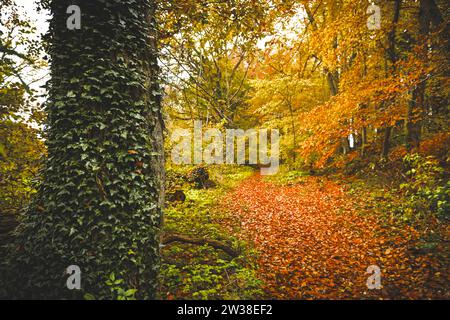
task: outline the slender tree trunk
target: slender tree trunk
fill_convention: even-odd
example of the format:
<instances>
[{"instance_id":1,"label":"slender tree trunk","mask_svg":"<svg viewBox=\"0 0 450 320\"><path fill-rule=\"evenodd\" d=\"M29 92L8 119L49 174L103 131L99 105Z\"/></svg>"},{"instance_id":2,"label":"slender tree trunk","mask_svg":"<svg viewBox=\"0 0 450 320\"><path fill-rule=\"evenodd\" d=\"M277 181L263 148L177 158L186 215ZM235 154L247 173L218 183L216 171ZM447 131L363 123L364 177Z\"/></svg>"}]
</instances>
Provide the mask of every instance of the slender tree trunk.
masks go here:
<instances>
[{"instance_id":1,"label":"slender tree trunk","mask_svg":"<svg viewBox=\"0 0 450 320\"><path fill-rule=\"evenodd\" d=\"M295 149L297 146L296 131L295 124L294 111L293 113L292 103L288 101L288 105L290 114L291 122L291 126L293 134L293 158L294 164L296 161L296 156Z\"/></svg>"},{"instance_id":2,"label":"slender tree trunk","mask_svg":"<svg viewBox=\"0 0 450 320\"><path fill-rule=\"evenodd\" d=\"M367 146L367 128L364 126L361 130L361 156L364 156L365 152L366 144Z\"/></svg>"},{"instance_id":3,"label":"slender tree trunk","mask_svg":"<svg viewBox=\"0 0 450 320\"><path fill-rule=\"evenodd\" d=\"M388 35L388 47L387 51L388 57L391 63L391 72L396 72L396 65L398 57L396 51L396 28L399 20L401 7L401 0L395 0L394 7L394 12L392 22L392 26L390 31ZM384 136L382 146L382 150L381 155L382 159L387 159L390 149L390 141L392 130L392 128L389 124L384 130Z\"/></svg>"},{"instance_id":4,"label":"slender tree trunk","mask_svg":"<svg viewBox=\"0 0 450 320\"><path fill-rule=\"evenodd\" d=\"M0 271L8 280L9 297L66 299L81 298L88 293L99 299L105 298L112 299L119 298L115 285L123 290L136 289L136 298L156 298L159 263L159 234L163 193L163 161L162 126L159 95L155 23L155 4L153 0L89 1L53 0L45 2L52 15L48 37L49 51L51 58L51 80L48 85L47 110L48 114L47 137L48 158L42 174L43 180L36 198L19 227L17 238L8 261ZM68 7L77 2L81 10L81 29L69 30L66 25ZM66 268L71 265L79 266L81 273L81 290L68 290ZM121 282L108 286L107 280L112 275Z\"/></svg>"},{"instance_id":5,"label":"slender tree trunk","mask_svg":"<svg viewBox=\"0 0 450 320\"><path fill-rule=\"evenodd\" d=\"M424 79L411 91L411 98L408 109L406 128L406 147L408 151L415 149L419 149L420 145L420 136L422 124L422 118L426 113L425 98L426 80ZM426 66L427 63L427 57L428 47L427 43L430 30L430 24L432 24L438 28L443 21L439 10L434 0L420 0L419 5L419 12L418 16L419 28L419 43L425 42L423 47L419 54L421 59Z\"/></svg>"},{"instance_id":6,"label":"slender tree trunk","mask_svg":"<svg viewBox=\"0 0 450 320\"><path fill-rule=\"evenodd\" d=\"M350 151L350 145L349 141L347 137L342 137L341 140L342 152L344 155L349 153Z\"/></svg>"},{"instance_id":7,"label":"slender tree trunk","mask_svg":"<svg viewBox=\"0 0 450 320\"><path fill-rule=\"evenodd\" d=\"M325 70L331 96L334 96L338 94L339 88L339 74L336 72L333 73L327 70ZM350 152L350 148L349 141L347 137L341 137L341 149L343 154L347 154Z\"/></svg>"},{"instance_id":8,"label":"slender tree trunk","mask_svg":"<svg viewBox=\"0 0 450 320\"><path fill-rule=\"evenodd\" d=\"M422 115L416 113L422 113L424 112L419 110L418 106L423 106L424 101L425 87L425 83L422 83L412 90L411 94L411 98L409 102L408 107L406 123L406 148L409 152L414 149L419 149L420 145L420 141L421 121L417 119Z\"/></svg>"}]
</instances>

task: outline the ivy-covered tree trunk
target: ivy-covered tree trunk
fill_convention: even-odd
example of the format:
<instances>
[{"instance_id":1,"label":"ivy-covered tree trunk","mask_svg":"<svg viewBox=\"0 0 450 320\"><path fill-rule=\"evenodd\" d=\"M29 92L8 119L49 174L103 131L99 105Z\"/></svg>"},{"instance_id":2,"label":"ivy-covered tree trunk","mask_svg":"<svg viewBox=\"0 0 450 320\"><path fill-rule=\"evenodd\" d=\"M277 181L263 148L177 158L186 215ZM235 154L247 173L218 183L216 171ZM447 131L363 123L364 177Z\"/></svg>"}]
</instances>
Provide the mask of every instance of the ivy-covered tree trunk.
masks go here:
<instances>
[{"instance_id":1,"label":"ivy-covered tree trunk","mask_svg":"<svg viewBox=\"0 0 450 320\"><path fill-rule=\"evenodd\" d=\"M396 37L397 27L400 18L400 14L402 1L400 0L394 0L394 9L391 29L387 36L388 46L386 53L389 60L391 64L389 72L394 74L397 72L397 68L396 64L398 60L397 45ZM390 151L391 145L391 138L393 127L389 124L387 124L383 131L384 131L384 134L381 147L381 159L387 160Z\"/></svg>"},{"instance_id":2,"label":"ivy-covered tree trunk","mask_svg":"<svg viewBox=\"0 0 450 320\"><path fill-rule=\"evenodd\" d=\"M8 280L4 287L9 297L30 298L81 298L88 294L98 298L117 298L132 295L135 288L135 297L143 299L155 298L159 263L159 236L164 177L162 131L157 73L155 2L151 0L93 0L85 1L63 0L48 0L43 4L51 10L52 16L47 40L51 63L51 78L48 87L46 142L48 149L48 155L37 197L24 216L8 261L1 270ZM81 290L69 290L66 285L66 267L77 264L81 271ZM81 8L81 29L69 30L66 25L68 7L74 4Z\"/></svg>"}]
</instances>

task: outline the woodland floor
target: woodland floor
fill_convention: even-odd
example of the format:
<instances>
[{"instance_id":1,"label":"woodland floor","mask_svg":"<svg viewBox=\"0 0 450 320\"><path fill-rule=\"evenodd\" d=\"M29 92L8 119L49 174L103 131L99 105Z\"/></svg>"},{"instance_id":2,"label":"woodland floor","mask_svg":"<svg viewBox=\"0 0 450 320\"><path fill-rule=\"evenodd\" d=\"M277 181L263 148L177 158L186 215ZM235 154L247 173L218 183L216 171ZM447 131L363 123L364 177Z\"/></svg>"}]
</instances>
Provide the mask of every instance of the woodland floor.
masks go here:
<instances>
[{"instance_id":1,"label":"woodland floor","mask_svg":"<svg viewBox=\"0 0 450 320\"><path fill-rule=\"evenodd\" d=\"M246 180L223 199L223 208L232 213L231 218L225 222L225 227L231 232L235 232L240 238L253 244L257 252L258 274L264 284L263 288L267 298L282 299L407 299L448 298L445 288L448 282L445 259L439 254L414 249L420 234L411 226L390 223L383 219L381 214L367 209L366 198L362 195L355 197L350 195L337 183L323 177L306 177L301 184L283 185L268 181L259 175L254 175ZM382 289L368 290L366 283L370 275L366 271L370 265L380 266Z\"/></svg>"}]
</instances>

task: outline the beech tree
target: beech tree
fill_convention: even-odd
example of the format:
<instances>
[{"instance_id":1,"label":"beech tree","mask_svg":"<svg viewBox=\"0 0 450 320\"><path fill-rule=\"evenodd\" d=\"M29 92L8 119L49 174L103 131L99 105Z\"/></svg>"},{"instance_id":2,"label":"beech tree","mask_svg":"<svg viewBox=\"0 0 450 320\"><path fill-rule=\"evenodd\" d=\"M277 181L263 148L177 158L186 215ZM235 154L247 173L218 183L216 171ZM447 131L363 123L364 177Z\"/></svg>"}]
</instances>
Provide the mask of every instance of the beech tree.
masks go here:
<instances>
[{"instance_id":1,"label":"beech tree","mask_svg":"<svg viewBox=\"0 0 450 320\"><path fill-rule=\"evenodd\" d=\"M152 0L94 0L90 1L46 0L41 4L52 13L47 40L51 69L51 79L48 83L46 139L48 155L36 198L24 214L8 259L0 271L5 281L1 284L8 297L29 298L155 298L159 263L159 235L164 175L163 171L162 126L160 111L160 95L157 78L156 2ZM72 265L79 266L81 273L81 290L69 290L66 285L66 269ZM78 5L81 13L81 28L69 29L66 23L71 14L66 12L70 5Z\"/></svg>"}]
</instances>

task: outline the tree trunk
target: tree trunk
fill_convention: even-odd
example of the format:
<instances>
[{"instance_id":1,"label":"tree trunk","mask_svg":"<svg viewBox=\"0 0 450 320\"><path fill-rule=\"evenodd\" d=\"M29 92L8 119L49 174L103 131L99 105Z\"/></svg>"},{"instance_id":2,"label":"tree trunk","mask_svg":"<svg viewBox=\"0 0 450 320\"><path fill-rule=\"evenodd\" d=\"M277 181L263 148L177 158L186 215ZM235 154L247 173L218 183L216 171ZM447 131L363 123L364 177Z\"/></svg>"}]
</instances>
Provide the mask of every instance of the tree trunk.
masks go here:
<instances>
[{"instance_id":1,"label":"tree trunk","mask_svg":"<svg viewBox=\"0 0 450 320\"><path fill-rule=\"evenodd\" d=\"M325 70L329 87L331 97L332 96L334 96L338 94L339 88L339 74L337 71L333 73L327 70ZM350 147L348 137L341 137L341 148L342 152L344 155L349 153L350 151Z\"/></svg>"},{"instance_id":2,"label":"tree trunk","mask_svg":"<svg viewBox=\"0 0 450 320\"><path fill-rule=\"evenodd\" d=\"M159 239L164 173L161 117L159 96L155 22L155 2L151 0L91 1L54 0L45 2L45 6L53 13L47 38L51 58L51 80L48 84L47 110L48 114L47 135L48 158L42 174L43 178L36 198L18 229L18 234L9 259L0 272L9 279L5 287L9 297L62 299L81 298L88 293L99 299L114 299L118 296L106 282L111 273L123 281L117 285L124 290L137 289L136 298L156 298L158 269L160 264ZM81 3L81 29L69 30L66 26L67 8L74 3ZM77 264L81 270L81 290L69 290L66 286L66 267Z\"/></svg>"},{"instance_id":3,"label":"tree trunk","mask_svg":"<svg viewBox=\"0 0 450 320\"><path fill-rule=\"evenodd\" d=\"M418 110L418 106L423 106L424 100L425 87L425 83L420 83L417 87L413 89L411 93L411 98L408 107L406 123L406 150L410 151L415 149L418 150L420 146L420 141L421 121L417 119L417 112L423 113L422 111Z\"/></svg>"},{"instance_id":4,"label":"tree trunk","mask_svg":"<svg viewBox=\"0 0 450 320\"><path fill-rule=\"evenodd\" d=\"M350 151L350 145L349 141L347 137L342 137L341 140L342 151L344 155L349 153Z\"/></svg>"},{"instance_id":5,"label":"tree trunk","mask_svg":"<svg viewBox=\"0 0 450 320\"><path fill-rule=\"evenodd\" d=\"M382 159L387 159L389 154L390 146L390 140L392 129L392 127L390 126L384 129L384 135L382 147L382 154L381 152Z\"/></svg>"},{"instance_id":6,"label":"tree trunk","mask_svg":"<svg viewBox=\"0 0 450 320\"><path fill-rule=\"evenodd\" d=\"M415 149L419 149L420 145L420 137L422 122L421 115L426 115L425 98L426 79L424 79L411 91L411 99L408 108L406 127L406 147L408 151ZM419 43L426 42L430 32L430 26L432 23L435 28L439 28L443 20L439 10L434 0L420 0L419 5L419 12L418 16L419 28ZM424 45L419 55L425 65L427 64L427 58L428 46ZM418 114L420 119L416 119Z\"/></svg>"},{"instance_id":7,"label":"tree trunk","mask_svg":"<svg viewBox=\"0 0 450 320\"><path fill-rule=\"evenodd\" d=\"M361 156L364 156L365 152L365 150L367 143L367 130L366 126L363 126L361 130Z\"/></svg>"},{"instance_id":8,"label":"tree trunk","mask_svg":"<svg viewBox=\"0 0 450 320\"><path fill-rule=\"evenodd\" d=\"M293 159L294 165L296 162L296 153L295 149L297 148L297 140L296 136L295 119L292 104L293 103L289 102L287 104L289 108L290 115L291 121L291 127L293 134L293 150L292 148L293 154Z\"/></svg>"}]
</instances>

